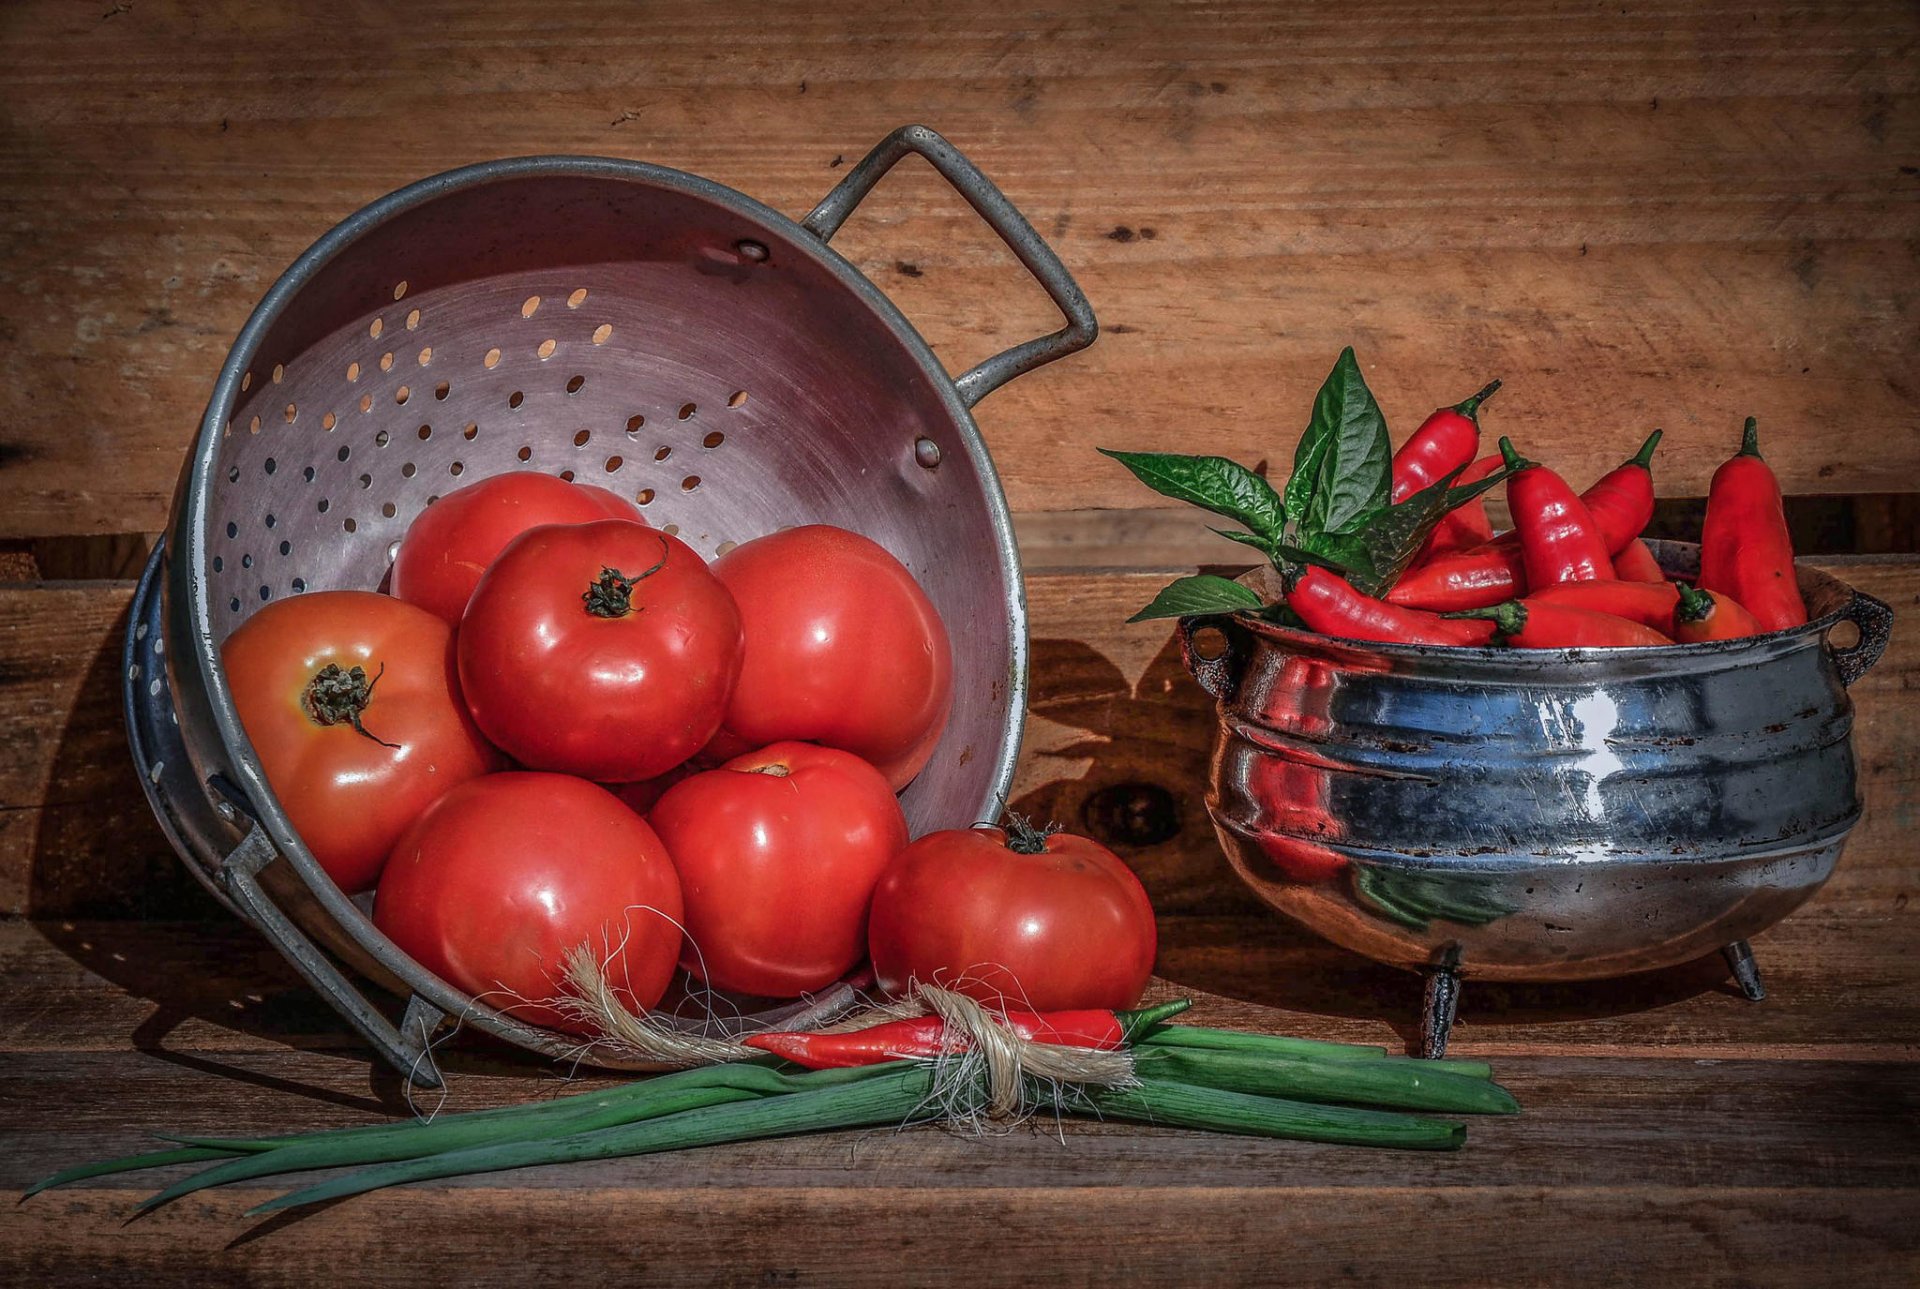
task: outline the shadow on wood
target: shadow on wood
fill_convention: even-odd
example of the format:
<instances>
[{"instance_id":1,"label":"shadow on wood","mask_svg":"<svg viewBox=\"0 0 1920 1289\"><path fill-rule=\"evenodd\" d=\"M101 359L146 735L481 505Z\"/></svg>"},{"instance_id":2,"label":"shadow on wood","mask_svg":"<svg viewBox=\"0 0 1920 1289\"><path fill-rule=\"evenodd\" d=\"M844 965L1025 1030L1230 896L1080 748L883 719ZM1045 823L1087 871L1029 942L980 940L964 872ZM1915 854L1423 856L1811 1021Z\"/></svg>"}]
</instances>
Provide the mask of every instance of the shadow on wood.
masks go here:
<instances>
[{"instance_id":1,"label":"shadow on wood","mask_svg":"<svg viewBox=\"0 0 1920 1289\"><path fill-rule=\"evenodd\" d=\"M40 659L50 688L64 682L73 688L47 697L56 705L65 698L65 718L50 748L24 749L25 755L44 766L41 801L24 804L33 817L26 908L28 916L41 920L128 917L172 919L226 917L184 869L151 812L128 749L122 712L121 661L128 609L125 598L77 594L69 607L85 610L60 621L51 613L32 625L48 628L35 647L54 656Z\"/></svg>"}]
</instances>

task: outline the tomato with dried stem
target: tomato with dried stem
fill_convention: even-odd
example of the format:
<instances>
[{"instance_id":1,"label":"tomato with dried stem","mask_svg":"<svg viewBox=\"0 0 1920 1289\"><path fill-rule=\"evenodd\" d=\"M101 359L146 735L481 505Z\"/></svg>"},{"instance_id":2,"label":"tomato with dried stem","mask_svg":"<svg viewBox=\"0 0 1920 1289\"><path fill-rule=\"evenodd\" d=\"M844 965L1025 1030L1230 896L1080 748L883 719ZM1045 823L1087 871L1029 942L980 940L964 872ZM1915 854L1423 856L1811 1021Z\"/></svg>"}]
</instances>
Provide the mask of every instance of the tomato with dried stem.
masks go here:
<instances>
[{"instance_id":1,"label":"tomato with dried stem","mask_svg":"<svg viewBox=\"0 0 1920 1289\"><path fill-rule=\"evenodd\" d=\"M440 794L499 765L500 758L468 717L455 674L452 632L442 620L420 608L372 591L338 590L296 595L264 606L229 636L222 648L222 664L235 707L273 792L296 832L328 875L348 894L370 889L399 834Z\"/></svg>"},{"instance_id":2,"label":"tomato with dried stem","mask_svg":"<svg viewBox=\"0 0 1920 1289\"><path fill-rule=\"evenodd\" d=\"M608 518L644 522L637 505L608 490L528 470L494 476L449 492L424 509L409 526L396 552L389 585L393 595L428 610L456 627L476 585L490 565L519 534L541 525L585 523Z\"/></svg>"},{"instance_id":3,"label":"tomato with dried stem","mask_svg":"<svg viewBox=\"0 0 1920 1289\"><path fill-rule=\"evenodd\" d=\"M740 620L732 596L693 550L673 536L634 521L607 520L587 524L537 527L514 539L483 577L463 615L457 649L462 690L479 727L504 750L525 765L614 784L649 779L685 762L717 732L740 667Z\"/></svg>"}]
</instances>

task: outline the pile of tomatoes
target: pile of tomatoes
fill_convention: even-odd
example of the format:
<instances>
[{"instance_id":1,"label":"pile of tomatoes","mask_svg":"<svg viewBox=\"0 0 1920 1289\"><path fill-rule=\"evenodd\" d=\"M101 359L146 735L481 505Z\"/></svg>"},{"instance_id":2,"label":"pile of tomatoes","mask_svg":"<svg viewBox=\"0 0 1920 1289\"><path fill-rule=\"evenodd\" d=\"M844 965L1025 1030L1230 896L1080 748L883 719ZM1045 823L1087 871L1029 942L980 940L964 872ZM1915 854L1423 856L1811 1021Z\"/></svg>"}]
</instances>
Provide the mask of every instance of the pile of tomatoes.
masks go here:
<instances>
[{"instance_id":1,"label":"pile of tomatoes","mask_svg":"<svg viewBox=\"0 0 1920 1289\"><path fill-rule=\"evenodd\" d=\"M388 593L346 590L307 593L266 605L226 641L223 667L238 713L283 810L321 867L348 894L372 891L374 924L426 969L533 1024L575 1028L555 1005L565 954L583 944L598 953L614 991L639 1010L658 1005L680 967L714 988L752 997L793 998L836 982L871 954L880 984L897 992L914 979L1013 993L1039 1008L1131 1006L1151 971L1155 937L1150 903L1130 869L1095 843L1018 828L935 832L912 843L897 795L928 763L952 708L952 651L942 619L907 569L878 543L844 529L817 524L764 534L709 563L610 491L526 472L481 481L444 496L415 519L397 550Z\"/></svg>"}]
</instances>

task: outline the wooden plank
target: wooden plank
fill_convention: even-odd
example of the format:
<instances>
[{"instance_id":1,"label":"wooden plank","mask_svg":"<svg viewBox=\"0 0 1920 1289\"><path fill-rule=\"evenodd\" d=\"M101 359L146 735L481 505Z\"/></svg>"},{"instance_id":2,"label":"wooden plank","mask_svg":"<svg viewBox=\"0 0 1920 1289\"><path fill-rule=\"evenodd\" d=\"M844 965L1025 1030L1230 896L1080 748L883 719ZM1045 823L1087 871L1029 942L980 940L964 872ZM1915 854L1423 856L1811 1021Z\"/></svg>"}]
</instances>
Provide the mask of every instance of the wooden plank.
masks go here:
<instances>
[{"instance_id":1,"label":"wooden plank","mask_svg":"<svg viewBox=\"0 0 1920 1289\"><path fill-rule=\"evenodd\" d=\"M0 83L10 127L0 138L0 308L9 378L0 384L0 537L158 529L181 458L228 342L276 274L312 239L363 203L413 178L486 157L539 152L616 153L702 172L798 215L890 127L923 116L971 152L1059 248L1108 326L1100 345L1000 393L980 412L1017 510L1132 506L1138 488L1091 445L1203 449L1254 459L1288 451L1315 385L1342 344L1355 343L1397 429L1498 373L1509 381L1489 421L1578 478L1599 474L1653 423L1670 429L1661 486L1696 495L1747 410L1766 419L1769 453L1793 492L1906 490L1920 469L1910 247L1920 229L1918 13L1908 4L1691 6L1642 13L1540 0L1478 13L1436 0L1176 8L1070 1L1041 10L966 5L915 16L874 0L820 10L725 3L654 11L629 25L582 1L527 10L503 0L434 9L333 11L271 4L78 6L43 0L0 11ZM837 244L899 302L955 367L1053 326L1051 308L961 202L917 166L888 181Z\"/></svg>"},{"instance_id":2,"label":"wooden plank","mask_svg":"<svg viewBox=\"0 0 1920 1289\"><path fill-rule=\"evenodd\" d=\"M1315 1145L1073 1119L1058 1132L1052 1119L985 1140L926 1129L863 1131L717 1147L649 1161L594 1161L524 1170L503 1178L451 1179L433 1188L470 1189L505 1182L526 1192L618 1188L641 1192L664 1186L816 1188L892 1193L911 1188L1083 1189L1104 1184L1122 1167L1129 1187L1198 1190L1224 1185L1281 1197L1297 1188L1421 1186L1437 1192L1473 1187L1698 1187L1920 1190L1920 1135L1912 1064L1521 1056L1500 1059L1496 1073L1524 1107L1519 1116L1470 1118L1464 1150L1437 1154ZM76 1162L144 1149L152 1133L265 1135L404 1118L410 1113L397 1079L335 1054L299 1051L225 1056L182 1047L161 1058L130 1052L13 1055L0 1105L0 1191L17 1189ZM416 1093L417 1112L493 1108L598 1087L484 1071L457 1074L444 1105ZM153 1177L119 1175L93 1184L129 1202L153 1188ZM1660 1141L1684 1143L1685 1149L1653 1150Z\"/></svg>"},{"instance_id":3,"label":"wooden plank","mask_svg":"<svg viewBox=\"0 0 1920 1289\"><path fill-rule=\"evenodd\" d=\"M1470 1056L1617 1054L1695 1058L1912 1062L1920 1059L1920 883L1914 873L1843 872L1807 906L1754 942L1771 994L1764 1004L1750 1004L1735 992L1717 955L1676 969L1612 981L1563 985L1469 984L1453 1049ZM257 934L218 914L199 921L0 921L0 1052L49 1054L177 1048L209 1053L360 1050L356 1039ZM1348 954L1260 908L1233 914L1161 914L1156 995L1193 997L1195 1022L1405 1048L1413 1041L1420 989L1418 978ZM449 1059L457 1068L494 1067L504 1050L463 1039ZM543 1066L530 1058L510 1067L527 1073Z\"/></svg>"},{"instance_id":4,"label":"wooden plank","mask_svg":"<svg viewBox=\"0 0 1920 1289\"><path fill-rule=\"evenodd\" d=\"M1245 913L1253 907L1223 866L1201 799L1215 722L1208 701L1183 670L1167 624L1124 622L1173 572L1072 571L1035 573L1028 584L1033 655L1031 713L1014 795L1016 808L1093 831L1134 862L1163 913ZM129 588L124 584L0 586L0 726L18 733L0 745L0 913L58 918L135 914L178 918L210 907L177 864L146 807L125 749L119 705L119 649ZM1849 870L1911 866L1910 832L1920 821L1920 730L1910 711L1920 677L1920 635L1902 628L1879 666L1855 687L1857 747L1868 814L1848 845ZM1893 604L1905 622L1920 609L1920 563L1910 557L1813 562Z\"/></svg>"},{"instance_id":5,"label":"wooden plank","mask_svg":"<svg viewBox=\"0 0 1920 1289\"><path fill-rule=\"evenodd\" d=\"M0 727L8 732L0 744L0 915L77 916L95 912L176 917L210 904L181 867L149 809L127 748L121 705L121 651L131 587L125 583L0 585Z\"/></svg>"},{"instance_id":6,"label":"wooden plank","mask_svg":"<svg viewBox=\"0 0 1920 1289\"><path fill-rule=\"evenodd\" d=\"M1267 1282L1281 1273L1379 1284L1414 1272L1443 1284L1522 1280L1617 1283L1627 1268L1667 1264L1657 1283L1814 1283L1837 1267L1911 1269L1920 1237L1910 1220L1920 1189L1911 1068L1880 1064L1516 1059L1501 1074L1528 1108L1517 1118L1475 1121L1458 1155L1408 1155L1074 1121L1057 1140L1050 1125L980 1139L923 1129L835 1134L433 1183L257 1224L240 1213L274 1192L259 1185L184 1201L133 1224L123 1219L153 1180L126 1175L0 1208L0 1256L39 1283L65 1282L110 1264L148 1284L211 1271L269 1284L318 1258L354 1265L359 1282L388 1283L453 1264L462 1283L491 1283L533 1262L563 1263L576 1278L634 1272L680 1283L767 1274L844 1283L896 1283L958 1256L972 1281L1088 1283L1100 1261L1108 1279ZM399 1106L392 1085L369 1090L357 1068L310 1052L224 1063L115 1054L14 1058L0 1093L0 1187L10 1191L73 1160L138 1148L146 1131L265 1132L362 1122ZM525 1082L455 1085L466 1106L527 1097ZM1628 1260L1592 1261L1597 1231ZM1093 1245L1061 1232L1099 1233Z\"/></svg>"},{"instance_id":7,"label":"wooden plank","mask_svg":"<svg viewBox=\"0 0 1920 1289\"><path fill-rule=\"evenodd\" d=\"M727 1190L665 1184L660 1189L530 1192L499 1184L480 1189L406 1190L278 1221L242 1217L269 1193L253 1189L188 1201L128 1224L126 1192L85 1190L0 1213L0 1249L25 1281L49 1286L131 1278L140 1285L202 1285L227 1279L267 1288L310 1284L318 1268L351 1267L355 1285L525 1286L534 1269L571 1280L645 1286L782 1284L876 1286L956 1280L975 1285L1342 1283L1356 1285L1616 1284L1806 1286L1910 1282L1919 1270L1911 1190L1858 1190L1835 1196L1792 1189L1610 1189L1503 1187L1436 1193L1420 1188L1257 1191L1231 1185L1179 1191L1119 1184L1060 1190L917 1188L888 1194L881 1210L867 1190L777 1190L751 1182Z\"/></svg>"}]
</instances>

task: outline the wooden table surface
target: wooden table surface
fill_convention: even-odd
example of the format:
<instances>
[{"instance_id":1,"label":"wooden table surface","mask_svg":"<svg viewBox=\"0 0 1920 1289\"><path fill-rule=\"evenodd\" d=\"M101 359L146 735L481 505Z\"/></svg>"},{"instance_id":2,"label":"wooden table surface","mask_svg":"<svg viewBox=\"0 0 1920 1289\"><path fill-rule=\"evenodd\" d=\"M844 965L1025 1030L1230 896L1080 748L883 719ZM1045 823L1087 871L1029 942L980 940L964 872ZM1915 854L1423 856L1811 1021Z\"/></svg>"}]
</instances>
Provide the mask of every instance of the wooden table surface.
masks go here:
<instances>
[{"instance_id":1,"label":"wooden table surface","mask_svg":"<svg viewBox=\"0 0 1920 1289\"><path fill-rule=\"evenodd\" d=\"M294 5L65 0L0 8L0 341L0 830L0 1190L169 1131L281 1131L406 1114L406 1095L268 949L190 884L145 808L118 722L127 568L163 524L181 459L230 339L279 270L338 218L405 181L475 159L533 152L605 152L697 170L798 215L893 125L923 119L970 152L1062 253L1106 325L1096 347L998 392L979 412L1016 513L1032 599L1035 690L1015 804L1104 833L1143 877L1163 917L1156 995L1192 994L1203 1022L1398 1045L1411 1037L1419 981L1346 955L1265 914L1228 874L1199 801L1214 718L1159 625L1120 625L1179 566L1233 558L1192 519L1151 507L1094 443L1284 458L1332 356L1353 342L1396 430L1500 374L1499 429L1584 481L1662 424L1661 493L1696 498L1749 411L1791 495L1838 494L1864 514L1906 514L1920 475L1920 12L1907 4L1408 3L948 5L926 14L887 5ZM1865 555L1816 559L1903 614L1887 658L1853 690L1865 816L1834 879L1801 913L1754 941L1771 997L1741 1000L1717 960L1601 985L1467 987L1455 1052L1492 1060L1527 1112L1474 1124L1458 1155L1406 1155L1083 1123L974 1140L931 1130L842 1134L407 1188L262 1222L240 1216L265 1190L200 1195L127 1223L140 1180L110 1179L0 1207L0 1263L18 1283L630 1283L1205 1282L1799 1284L1920 1279L1920 867L1913 830L1920 819L1920 566L1909 525ZM844 236L845 249L957 367L1054 324L1005 252L923 167L901 168ZM557 1072L465 1037L444 1050L452 1109L552 1096Z\"/></svg>"}]
</instances>

